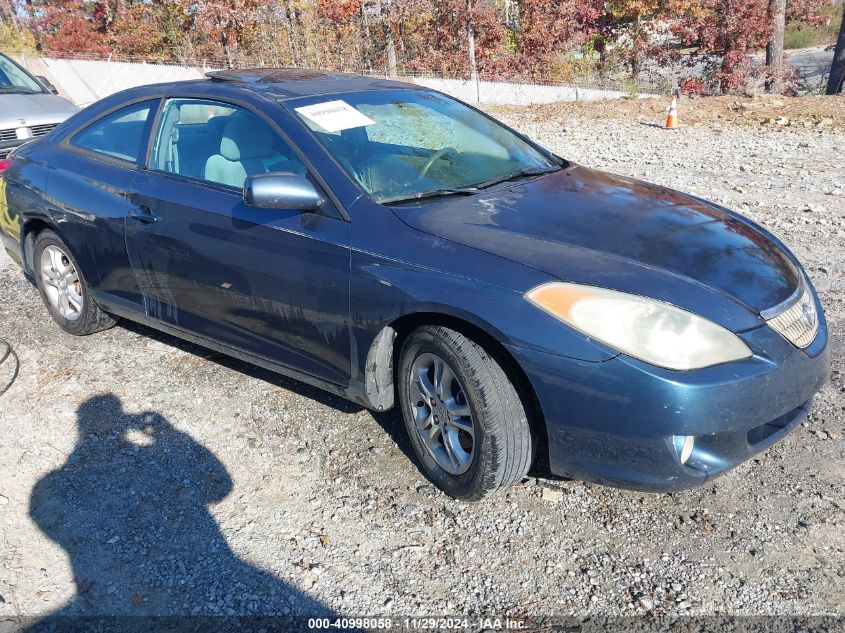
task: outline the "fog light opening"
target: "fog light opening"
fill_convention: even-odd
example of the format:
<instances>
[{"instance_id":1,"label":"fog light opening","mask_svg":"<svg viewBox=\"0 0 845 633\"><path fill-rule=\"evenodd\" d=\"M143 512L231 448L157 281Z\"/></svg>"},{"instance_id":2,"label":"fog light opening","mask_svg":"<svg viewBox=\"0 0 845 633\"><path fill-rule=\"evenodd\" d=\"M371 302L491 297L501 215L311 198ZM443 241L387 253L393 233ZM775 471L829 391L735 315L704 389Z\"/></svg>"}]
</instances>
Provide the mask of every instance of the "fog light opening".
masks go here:
<instances>
[{"instance_id":1,"label":"fog light opening","mask_svg":"<svg viewBox=\"0 0 845 633\"><path fill-rule=\"evenodd\" d=\"M695 440L695 436L674 436L675 447L678 454L680 463L685 464L689 459L694 449Z\"/></svg>"}]
</instances>

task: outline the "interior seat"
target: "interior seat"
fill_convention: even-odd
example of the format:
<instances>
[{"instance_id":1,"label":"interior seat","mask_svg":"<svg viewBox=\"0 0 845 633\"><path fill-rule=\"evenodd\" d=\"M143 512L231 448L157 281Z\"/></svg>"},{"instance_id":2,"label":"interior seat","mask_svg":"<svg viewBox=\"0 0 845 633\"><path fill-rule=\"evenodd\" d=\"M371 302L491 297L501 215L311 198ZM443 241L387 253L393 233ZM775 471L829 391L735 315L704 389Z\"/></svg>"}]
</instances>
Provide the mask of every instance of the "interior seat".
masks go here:
<instances>
[{"instance_id":1,"label":"interior seat","mask_svg":"<svg viewBox=\"0 0 845 633\"><path fill-rule=\"evenodd\" d=\"M284 165L289 161L274 148L274 133L268 125L253 115L238 113L229 117L221 139L219 153L210 157L205 166L205 180L241 188L247 175L285 170Z\"/></svg>"},{"instance_id":2,"label":"interior seat","mask_svg":"<svg viewBox=\"0 0 845 633\"><path fill-rule=\"evenodd\" d=\"M228 117L218 116L210 119L204 124L184 124L174 127L174 131L178 131L178 135L171 138L176 140L173 150L174 163L178 165L179 174L201 179L205 177L205 168L209 157L218 154L222 137Z\"/></svg>"}]
</instances>

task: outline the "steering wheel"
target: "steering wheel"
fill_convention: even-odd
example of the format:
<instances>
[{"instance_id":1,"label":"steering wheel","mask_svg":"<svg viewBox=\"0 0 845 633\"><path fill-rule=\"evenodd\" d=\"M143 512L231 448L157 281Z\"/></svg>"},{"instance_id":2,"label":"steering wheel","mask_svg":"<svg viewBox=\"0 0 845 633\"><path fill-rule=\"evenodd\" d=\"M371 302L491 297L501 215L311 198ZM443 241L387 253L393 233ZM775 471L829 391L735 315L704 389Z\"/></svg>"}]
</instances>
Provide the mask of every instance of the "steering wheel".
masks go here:
<instances>
[{"instance_id":1,"label":"steering wheel","mask_svg":"<svg viewBox=\"0 0 845 633\"><path fill-rule=\"evenodd\" d=\"M419 180L427 176L428 172L435 162L449 155L457 154L457 150L452 147L447 146L437 150L433 153L422 169L417 179Z\"/></svg>"}]
</instances>

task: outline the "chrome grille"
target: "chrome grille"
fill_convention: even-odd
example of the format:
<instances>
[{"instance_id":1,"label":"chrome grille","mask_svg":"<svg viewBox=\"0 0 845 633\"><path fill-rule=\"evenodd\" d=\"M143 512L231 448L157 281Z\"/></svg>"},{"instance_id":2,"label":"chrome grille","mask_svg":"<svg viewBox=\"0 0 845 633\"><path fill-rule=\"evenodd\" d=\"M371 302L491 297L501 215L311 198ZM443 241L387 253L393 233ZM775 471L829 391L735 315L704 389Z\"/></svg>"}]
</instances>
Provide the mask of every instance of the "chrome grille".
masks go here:
<instances>
[{"instance_id":1,"label":"chrome grille","mask_svg":"<svg viewBox=\"0 0 845 633\"><path fill-rule=\"evenodd\" d=\"M37 138L45 135L54 129L58 124L44 124L42 125L35 125L30 127L31 132L33 137Z\"/></svg>"},{"instance_id":2,"label":"chrome grille","mask_svg":"<svg viewBox=\"0 0 845 633\"><path fill-rule=\"evenodd\" d=\"M23 139L18 139L17 133L17 129L4 129L0 130L0 142L6 142L18 140L27 140L29 138L37 138L45 135L57 127L58 124L42 124L28 127L30 134L30 136ZM21 126L25 128L28 126Z\"/></svg>"},{"instance_id":3,"label":"chrome grille","mask_svg":"<svg viewBox=\"0 0 845 633\"><path fill-rule=\"evenodd\" d=\"M814 300L805 285L804 289L799 299L793 303L790 307L767 320L767 322L772 328L797 347L806 348L815 338L818 331L819 321Z\"/></svg>"}]
</instances>

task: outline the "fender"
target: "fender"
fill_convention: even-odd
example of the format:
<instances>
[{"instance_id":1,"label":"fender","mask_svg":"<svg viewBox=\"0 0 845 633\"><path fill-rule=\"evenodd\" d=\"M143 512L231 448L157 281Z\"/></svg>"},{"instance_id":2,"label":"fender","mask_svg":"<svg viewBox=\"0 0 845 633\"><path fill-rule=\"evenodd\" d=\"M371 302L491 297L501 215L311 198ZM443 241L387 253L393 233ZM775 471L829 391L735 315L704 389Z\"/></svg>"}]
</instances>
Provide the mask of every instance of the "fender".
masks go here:
<instances>
[{"instance_id":1,"label":"fender","mask_svg":"<svg viewBox=\"0 0 845 633\"><path fill-rule=\"evenodd\" d=\"M392 380L394 343L403 322L435 322L442 320L466 323L502 345L530 349L590 362L602 362L617 356L618 352L589 339L554 319L525 300L522 293L441 272L394 262L375 261L360 253L353 253L353 273L351 281L351 302L353 379L364 385L366 394L374 408L388 408L393 405Z\"/></svg>"},{"instance_id":2,"label":"fender","mask_svg":"<svg viewBox=\"0 0 845 633\"><path fill-rule=\"evenodd\" d=\"M3 191L2 199L0 199L0 236L6 249L14 261L23 267L26 274L30 274L25 257L24 241L26 223L32 218L40 218L49 225L50 219L45 212L46 205L44 199L36 192L45 190L47 182L47 169L39 162L31 160L27 155L33 148L28 144L15 152L12 164L4 173L0 181Z\"/></svg>"}]
</instances>

